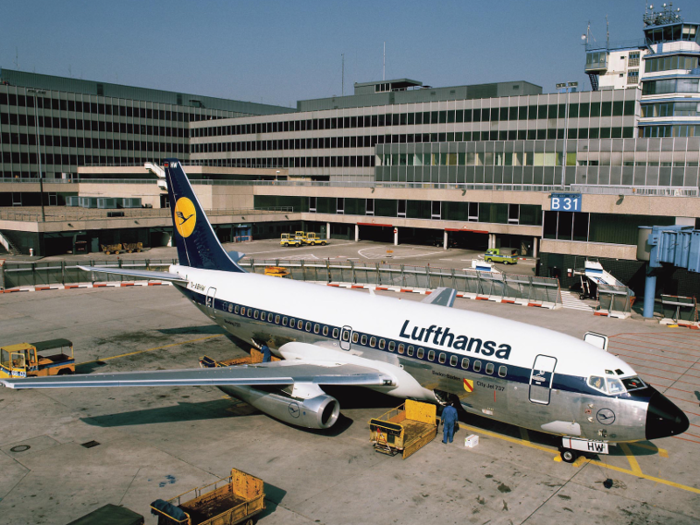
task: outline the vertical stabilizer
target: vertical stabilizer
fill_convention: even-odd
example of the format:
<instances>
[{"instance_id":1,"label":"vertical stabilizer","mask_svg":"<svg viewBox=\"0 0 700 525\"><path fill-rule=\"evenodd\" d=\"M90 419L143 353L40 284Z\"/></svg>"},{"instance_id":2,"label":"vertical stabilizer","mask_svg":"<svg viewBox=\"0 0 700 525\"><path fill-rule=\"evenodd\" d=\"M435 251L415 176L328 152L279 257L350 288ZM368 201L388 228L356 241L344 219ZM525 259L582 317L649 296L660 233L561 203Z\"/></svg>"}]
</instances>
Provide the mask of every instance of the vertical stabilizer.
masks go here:
<instances>
[{"instance_id":1,"label":"vertical stabilizer","mask_svg":"<svg viewBox=\"0 0 700 525\"><path fill-rule=\"evenodd\" d=\"M242 268L231 259L221 245L196 196L180 162L178 159L166 159L164 163L165 174L173 223L173 235L177 245L179 261L181 265L204 269L237 272L243 272Z\"/></svg>"}]
</instances>

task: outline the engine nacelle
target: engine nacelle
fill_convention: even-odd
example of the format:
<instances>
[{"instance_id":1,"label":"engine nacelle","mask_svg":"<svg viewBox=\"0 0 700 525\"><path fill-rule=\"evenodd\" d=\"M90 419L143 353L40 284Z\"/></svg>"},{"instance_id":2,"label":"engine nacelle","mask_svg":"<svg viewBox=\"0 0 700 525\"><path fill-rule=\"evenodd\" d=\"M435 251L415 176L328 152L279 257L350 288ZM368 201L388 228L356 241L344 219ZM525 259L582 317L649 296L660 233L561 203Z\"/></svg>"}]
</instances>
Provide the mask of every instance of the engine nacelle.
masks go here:
<instances>
[{"instance_id":1,"label":"engine nacelle","mask_svg":"<svg viewBox=\"0 0 700 525\"><path fill-rule=\"evenodd\" d=\"M221 390L228 395L240 399L266 414L279 420L292 425L313 429L327 429L334 425L338 419L340 411L339 402L334 398L324 393L317 387L319 395L305 399L287 396L283 393L267 392L248 386L220 386Z\"/></svg>"}]
</instances>

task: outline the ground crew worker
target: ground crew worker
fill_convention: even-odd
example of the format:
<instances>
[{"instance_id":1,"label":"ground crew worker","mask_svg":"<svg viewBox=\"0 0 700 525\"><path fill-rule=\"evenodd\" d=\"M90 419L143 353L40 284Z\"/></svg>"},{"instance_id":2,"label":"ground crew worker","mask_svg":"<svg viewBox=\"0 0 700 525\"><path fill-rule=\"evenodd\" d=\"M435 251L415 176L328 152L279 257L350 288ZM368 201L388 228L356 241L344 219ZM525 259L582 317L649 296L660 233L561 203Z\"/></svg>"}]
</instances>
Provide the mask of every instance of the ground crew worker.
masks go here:
<instances>
[{"instance_id":1,"label":"ground crew worker","mask_svg":"<svg viewBox=\"0 0 700 525\"><path fill-rule=\"evenodd\" d=\"M261 347L261 350L263 354L263 363L270 362L271 360L271 352L268 346L264 343L263 343Z\"/></svg>"},{"instance_id":2,"label":"ground crew worker","mask_svg":"<svg viewBox=\"0 0 700 525\"><path fill-rule=\"evenodd\" d=\"M445 407L442 413L441 419L443 424L443 439L442 443L446 444L449 441L451 444L453 442L454 430L455 423L458 421L458 414L456 409L451 402L447 407Z\"/></svg>"}]
</instances>

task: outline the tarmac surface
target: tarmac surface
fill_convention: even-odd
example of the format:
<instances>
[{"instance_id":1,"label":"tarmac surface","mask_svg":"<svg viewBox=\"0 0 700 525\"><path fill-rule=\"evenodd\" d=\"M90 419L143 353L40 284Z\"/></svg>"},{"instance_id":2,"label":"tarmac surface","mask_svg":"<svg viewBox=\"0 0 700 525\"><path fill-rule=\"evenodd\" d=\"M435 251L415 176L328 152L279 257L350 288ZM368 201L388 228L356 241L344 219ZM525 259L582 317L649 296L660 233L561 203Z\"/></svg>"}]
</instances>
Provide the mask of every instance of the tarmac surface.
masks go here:
<instances>
[{"instance_id":1,"label":"tarmac surface","mask_svg":"<svg viewBox=\"0 0 700 525\"><path fill-rule=\"evenodd\" d=\"M14 390L0 388L0 524L65 524L107 503L123 505L145 516L147 524L157 523L148 506L156 498L168 499L228 475L232 466L264 479L267 509L259 517L260 524L451 523L545 524L578 523L690 524L700 522L700 333L682 328L669 328L636 316L626 320L596 317L590 312L569 309L549 310L458 299L454 307L513 319L558 330L580 338L590 330L611 335L610 351L623 357L647 380L687 412L692 427L682 436L611 448L611 455L579 459L574 465L559 461L557 438L463 414L453 444L443 445L438 438L406 460L376 453L369 442L368 421L402 402L357 388L332 390L341 403L342 418L330 432L300 430L276 421L211 387ZM212 322L170 286L55 290L0 295L0 332L3 344L65 337L74 341L79 373L192 368L203 354L219 360L243 355ZM361 258L391 250L405 264L470 267L462 250L436 250L429 247L395 247L370 243L281 250L268 240L226 247L246 251L257 260L285 256ZM464 437L476 433L480 440L477 448L464 448ZM421 300L418 294L390 294L402 300ZM533 272L534 263L507 268ZM155 258L158 249L139 255ZM368 293L363 290L348 290L344 293Z\"/></svg>"}]
</instances>

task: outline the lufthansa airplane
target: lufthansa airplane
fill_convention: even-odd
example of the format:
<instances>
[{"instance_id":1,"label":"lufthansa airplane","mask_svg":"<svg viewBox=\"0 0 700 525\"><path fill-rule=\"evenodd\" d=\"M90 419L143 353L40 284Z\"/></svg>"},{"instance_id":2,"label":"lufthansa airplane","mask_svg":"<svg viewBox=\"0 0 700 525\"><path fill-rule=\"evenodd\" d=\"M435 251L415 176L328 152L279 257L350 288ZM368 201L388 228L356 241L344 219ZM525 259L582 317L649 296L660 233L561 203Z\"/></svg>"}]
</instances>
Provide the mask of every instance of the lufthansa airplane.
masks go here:
<instances>
[{"instance_id":1,"label":"lufthansa airplane","mask_svg":"<svg viewBox=\"0 0 700 525\"><path fill-rule=\"evenodd\" d=\"M223 250L178 159L169 159L164 163L179 261L167 273L85 267L82 269L169 281L207 316L239 339L265 341L279 361L243 366L0 380L7 388L25 388L197 385L212 385L278 419L297 426L318 429L330 428L337 421L340 409L338 401L323 390L324 385L360 386L403 399L408 398L436 403L459 402L466 412L561 437L562 458L571 463L579 450L608 454L608 445L677 435L687 430L690 422L683 412L658 391L644 382L626 362L596 346L557 332L509 320L452 308L456 292L452 289L440 289L418 303L244 272L237 263L243 254Z\"/></svg>"}]
</instances>

